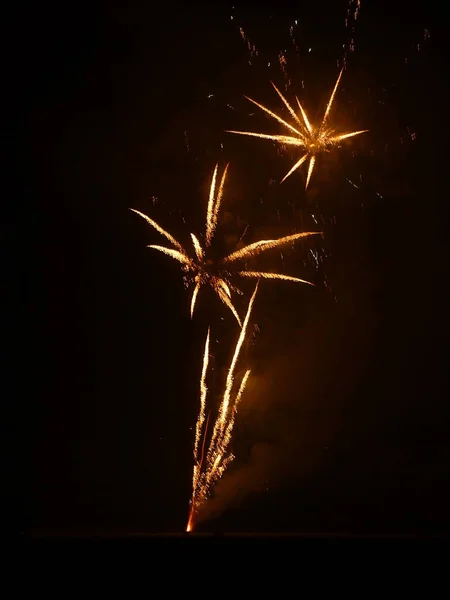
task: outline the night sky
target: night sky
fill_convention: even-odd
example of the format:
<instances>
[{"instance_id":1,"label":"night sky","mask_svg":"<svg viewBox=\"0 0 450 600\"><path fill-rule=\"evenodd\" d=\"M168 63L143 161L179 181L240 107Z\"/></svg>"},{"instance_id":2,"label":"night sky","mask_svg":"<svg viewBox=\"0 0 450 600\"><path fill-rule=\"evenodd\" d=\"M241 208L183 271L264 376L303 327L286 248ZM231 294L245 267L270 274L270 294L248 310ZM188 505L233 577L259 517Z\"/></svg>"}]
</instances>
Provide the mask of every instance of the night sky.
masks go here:
<instances>
[{"instance_id":1,"label":"night sky","mask_svg":"<svg viewBox=\"0 0 450 600\"><path fill-rule=\"evenodd\" d=\"M18 232L10 247L23 258L26 275L18 284L26 342L19 351L20 472L13 474L12 487L19 495L21 531L136 532L177 532L185 529L191 488L193 428L197 417L202 348L208 324L214 327L213 352L223 358L219 371L230 361L224 346L238 334L233 318L211 293L201 295L193 322L189 317L189 300L177 263L145 247L163 240L128 208L148 213L184 243L190 231L201 231L211 174L216 162L232 161L219 233L223 240L244 234L247 244L269 231L277 237L305 227L324 230L324 238L258 259L258 265L314 280L315 287L263 281L255 306L253 336L245 357L254 373L237 419L233 447L236 458L209 505L210 519L198 524L201 531L396 533L448 532L450 524L450 443L446 346L448 342L448 233L447 146L442 129L446 104L440 34L429 3L363 1L354 32L344 23L348 2L277 2L266 10L222 3L208 10L195 3L149 7L146 2L94 3L80 8L33 2L10 16L11 53L14 57L12 152L18 197ZM277 60L284 49L291 83L286 95L300 94L312 119L322 114L347 49L347 65L330 119L339 131L370 129L318 161L307 194L303 168L279 186L294 158L267 141L224 133L227 128L279 133L278 126L244 98L243 93L276 110L282 108L269 80L283 88L286 82ZM240 25L260 53L253 57L239 31ZM297 55L288 30L296 18ZM251 284L237 305L243 312Z\"/></svg>"}]
</instances>

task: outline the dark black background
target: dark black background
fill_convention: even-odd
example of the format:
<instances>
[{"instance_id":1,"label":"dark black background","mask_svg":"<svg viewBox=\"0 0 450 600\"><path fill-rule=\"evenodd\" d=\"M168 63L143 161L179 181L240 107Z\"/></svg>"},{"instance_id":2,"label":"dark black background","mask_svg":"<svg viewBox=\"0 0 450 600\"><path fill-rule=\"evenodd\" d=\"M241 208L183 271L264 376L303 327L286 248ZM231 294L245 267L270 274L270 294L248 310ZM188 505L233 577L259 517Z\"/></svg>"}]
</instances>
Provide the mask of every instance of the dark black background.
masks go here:
<instances>
[{"instance_id":1,"label":"dark black background","mask_svg":"<svg viewBox=\"0 0 450 600\"><path fill-rule=\"evenodd\" d=\"M438 16L424 3L363 1L336 114L369 130L331 166L328 178L317 167L309 195L304 196L302 174L291 177L279 194L268 192L267 213L257 203L269 176L279 179L288 169L288 161L262 142L225 137L223 130L248 126L248 107L242 93L277 107L268 79L283 76L267 73L261 61L252 66L228 5L149 5L136 2L80 5L24 4L8 16L13 99L11 151L18 202L7 210L6 226L18 222L9 250L25 269L18 281L21 318L13 346L18 356L19 468L13 469L10 488L22 531L153 532L184 530L190 493L192 428L196 418L201 348L209 315L218 313L232 327L228 314L206 296L193 323L189 320L187 299L176 264L144 247L161 239L127 209L131 206L151 214L179 238L200 227L210 174L216 161L233 160L229 186L232 205L253 226L263 226L281 210L280 226L290 232L286 198L293 197L305 216L317 208L322 215L329 258L324 267L332 292L326 290L318 273L315 290L264 285L254 317L263 326L255 347L256 388L263 400L242 413L236 429L236 470L245 469L255 446L277 459L267 461L267 485L252 494L241 481L238 501L202 528L237 531L446 533L450 523L447 358L447 207L444 72ZM338 72L336 62L350 31L344 27L346 1L328 3L279 3L264 10L236 5L235 15L268 55L276 57L291 18L299 18L302 63L293 87L304 77L313 97L307 106L323 105ZM357 191L347 181L362 172L365 185ZM263 127L272 125L258 114ZM413 141L407 127L418 134Z\"/></svg>"}]
</instances>

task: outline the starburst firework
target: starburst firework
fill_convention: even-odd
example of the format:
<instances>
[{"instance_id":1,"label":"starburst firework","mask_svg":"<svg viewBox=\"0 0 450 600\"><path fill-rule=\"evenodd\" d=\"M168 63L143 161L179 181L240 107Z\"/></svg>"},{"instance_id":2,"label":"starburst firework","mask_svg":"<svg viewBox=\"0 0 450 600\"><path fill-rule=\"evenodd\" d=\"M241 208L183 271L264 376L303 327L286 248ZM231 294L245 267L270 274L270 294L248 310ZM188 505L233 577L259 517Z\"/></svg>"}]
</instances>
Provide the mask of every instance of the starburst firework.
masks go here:
<instances>
[{"instance_id":1,"label":"starburst firework","mask_svg":"<svg viewBox=\"0 0 450 600\"><path fill-rule=\"evenodd\" d=\"M290 131L292 135L272 135L254 132L236 131L227 131L232 133L268 139L284 145L290 145L303 148L304 152L282 180L283 181L295 171L309 158L309 162L305 190L308 187L314 167L317 155L322 152L328 151L342 140L358 135L368 130L350 132L336 135L334 130L327 126L327 120L344 70L341 70L328 103L321 123L317 126L312 125L297 97L296 99L301 115L300 117L272 81L272 85L295 121L295 126L287 122L278 115L245 95L248 100L264 111Z\"/></svg>"},{"instance_id":2,"label":"starburst firework","mask_svg":"<svg viewBox=\"0 0 450 600\"><path fill-rule=\"evenodd\" d=\"M208 432L209 414L205 424L205 413L208 390L206 382L209 360L209 347L210 331L208 330L205 347L200 384L200 410L196 428L194 447L193 489L189 516L186 531L192 531L193 527L194 516L201 504L205 502L209 496L214 485L223 474L227 467L234 457L229 451L229 447L237 409L248 380L251 370L246 371L239 386L235 387L235 374L240 352L248 330L248 326L259 283L258 281L249 303L246 315L236 345L227 375L223 396L218 411L213 430L210 436L207 453L205 451Z\"/></svg>"},{"instance_id":3,"label":"starburst firework","mask_svg":"<svg viewBox=\"0 0 450 600\"><path fill-rule=\"evenodd\" d=\"M173 248L156 245L151 245L147 247L155 249L171 257L180 263L185 274L187 283L194 286L191 302L191 318L193 315L196 301L200 288L205 285L210 285L220 299L230 310L241 326L241 321L237 311L231 299L231 291L240 292L237 288L230 283L233 275L243 278L268 279L274 279L308 284L313 285L312 283L302 279L278 273L251 271L237 265L242 261L247 260L267 250L282 246L301 238L322 232L307 232L297 233L273 240L261 240L248 245L230 254L218 261L213 260L210 255L210 250L215 234L228 166L224 170L221 181L216 195L216 184L218 164L213 173L207 209L206 222L206 228L203 245L197 236L190 233L193 245L194 256L190 256L184 248L174 237L148 216L134 209L129 209L142 217L157 231L168 239Z\"/></svg>"}]
</instances>

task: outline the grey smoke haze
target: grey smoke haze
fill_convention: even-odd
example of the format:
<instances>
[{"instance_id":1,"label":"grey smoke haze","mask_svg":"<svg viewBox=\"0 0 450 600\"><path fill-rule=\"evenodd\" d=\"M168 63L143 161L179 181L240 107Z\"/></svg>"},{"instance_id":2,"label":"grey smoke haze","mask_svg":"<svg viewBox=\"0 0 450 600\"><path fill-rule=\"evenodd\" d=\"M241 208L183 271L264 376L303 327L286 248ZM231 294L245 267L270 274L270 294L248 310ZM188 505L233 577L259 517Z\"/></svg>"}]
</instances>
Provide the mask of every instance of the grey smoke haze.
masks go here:
<instances>
[{"instance_id":1,"label":"grey smoke haze","mask_svg":"<svg viewBox=\"0 0 450 600\"><path fill-rule=\"evenodd\" d=\"M198 518L198 522L217 517L226 509L239 505L249 494L265 492L284 485L293 479L304 483L324 466L330 454L345 438L347 404L355 402L355 387L365 371L375 320L366 318L355 326L360 307L356 299L349 296L346 301L330 306L326 312L321 308L309 315L306 325L293 318L293 327L288 336L281 334L273 344L267 330L256 343L264 346L264 357L254 367L236 419L234 452L236 457L228 471L216 485L213 496L204 506Z\"/></svg>"}]
</instances>

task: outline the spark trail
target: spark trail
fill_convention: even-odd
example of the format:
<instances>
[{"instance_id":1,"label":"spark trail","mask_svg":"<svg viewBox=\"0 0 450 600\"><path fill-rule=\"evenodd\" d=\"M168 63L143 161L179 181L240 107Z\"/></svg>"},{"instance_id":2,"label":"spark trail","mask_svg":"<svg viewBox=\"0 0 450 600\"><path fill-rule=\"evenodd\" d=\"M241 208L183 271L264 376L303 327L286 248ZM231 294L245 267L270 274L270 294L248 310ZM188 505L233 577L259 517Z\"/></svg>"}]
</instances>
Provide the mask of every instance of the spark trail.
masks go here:
<instances>
[{"instance_id":1,"label":"spark trail","mask_svg":"<svg viewBox=\"0 0 450 600\"><path fill-rule=\"evenodd\" d=\"M198 237L190 233L193 246L193 256L169 233L148 216L134 209L130 209L148 222L154 229L168 240L173 247L154 245L147 246L165 254L180 263L185 276L186 283L194 287L191 300L191 319L193 315L198 294L202 286L208 285L212 288L219 298L230 310L241 326L241 320L231 298L231 291L240 292L231 282L232 277L275 279L314 285L306 280L282 274L247 270L241 263L270 249L277 248L304 237L320 234L323 232L307 232L297 233L273 240L261 240L248 245L216 261L211 255L211 248L216 230L228 167L226 165L216 194L216 184L218 169L216 164L212 177L206 215L206 224L203 245Z\"/></svg>"},{"instance_id":2,"label":"spark trail","mask_svg":"<svg viewBox=\"0 0 450 600\"><path fill-rule=\"evenodd\" d=\"M249 303L247 311L236 345L226 379L225 388L219 408L213 430L210 436L205 462L205 449L208 432L208 419L204 428L206 403L208 390L205 382L209 363L209 347L210 331L208 330L205 347L202 372L200 382L200 409L196 427L194 450L193 488L190 511L186 531L192 531L194 524L195 515L199 508L208 498L214 485L222 475L234 457L229 451L229 446L233 430L236 412L250 374L250 370L246 371L239 385L236 389L235 374L240 352L247 333L248 326L259 283L258 281ZM202 437L201 451L199 451Z\"/></svg>"},{"instance_id":3,"label":"spark trail","mask_svg":"<svg viewBox=\"0 0 450 600\"><path fill-rule=\"evenodd\" d=\"M308 159L309 160L305 190L308 187L315 164L317 155L323 152L329 151L340 142L351 137L358 135L367 131L365 130L336 134L334 130L328 127L327 122L342 75L343 70L341 70L327 105L324 116L319 125L313 125L310 121L298 98L296 98L301 118L272 81L272 85L291 115L293 124L286 121L277 114L245 95L248 100L263 110L287 129L290 135L276 135L252 132L228 130L229 133L251 136L274 141L282 145L292 145L303 149L303 154L284 177L282 183Z\"/></svg>"}]
</instances>

